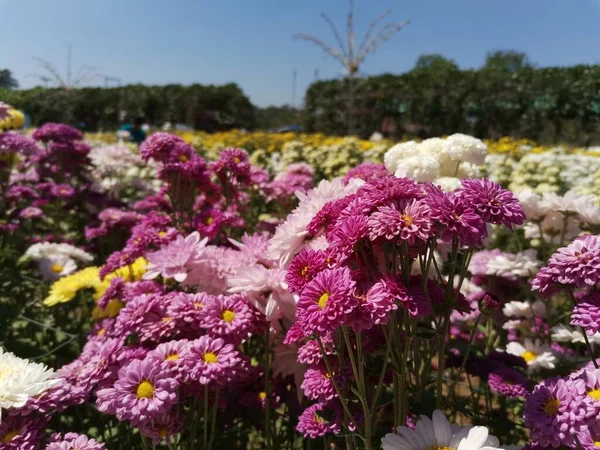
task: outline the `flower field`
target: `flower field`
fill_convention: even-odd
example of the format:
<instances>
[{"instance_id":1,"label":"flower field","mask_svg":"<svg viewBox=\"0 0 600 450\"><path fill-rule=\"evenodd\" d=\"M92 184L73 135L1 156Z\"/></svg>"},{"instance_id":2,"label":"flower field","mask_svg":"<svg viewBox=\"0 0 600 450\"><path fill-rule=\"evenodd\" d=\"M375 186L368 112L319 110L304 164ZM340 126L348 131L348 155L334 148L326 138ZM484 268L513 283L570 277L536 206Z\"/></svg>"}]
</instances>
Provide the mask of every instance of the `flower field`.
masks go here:
<instances>
[{"instance_id":1,"label":"flower field","mask_svg":"<svg viewBox=\"0 0 600 450\"><path fill-rule=\"evenodd\" d=\"M487 143L463 134L398 143L310 135L227 132L218 134L156 132L139 146L114 141L112 135L85 135L67 125L48 123L30 133L0 131L0 313L0 450L259 449L334 449L439 450L600 448L600 160L597 149L541 148L531 142L506 139ZM0 128L19 128L18 119L0 108Z\"/></svg>"}]
</instances>

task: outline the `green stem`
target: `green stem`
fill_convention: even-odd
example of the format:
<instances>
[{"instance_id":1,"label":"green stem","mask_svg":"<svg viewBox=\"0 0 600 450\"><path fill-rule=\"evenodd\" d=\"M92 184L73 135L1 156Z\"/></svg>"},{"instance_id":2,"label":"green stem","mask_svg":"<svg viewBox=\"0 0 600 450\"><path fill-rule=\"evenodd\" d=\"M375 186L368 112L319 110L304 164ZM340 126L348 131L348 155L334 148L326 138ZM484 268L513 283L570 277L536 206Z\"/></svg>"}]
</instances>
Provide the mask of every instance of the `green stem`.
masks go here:
<instances>
[{"instance_id":1,"label":"green stem","mask_svg":"<svg viewBox=\"0 0 600 450\"><path fill-rule=\"evenodd\" d=\"M208 446L208 450L210 450L211 449L215 438L216 422L217 422L216 418L217 414L220 389L217 389L215 396L213 407L211 413L211 425L210 436Z\"/></svg>"},{"instance_id":2,"label":"green stem","mask_svg":"<svg viewBox=\"0 0 600 450\"><path fill-rule=\"evenodd\" d=\"M442 405L443 378L444 374L445 364L445 353L446 337L448 333L450 321L448 315L446 315L443 320L444 320L442 331L442 333L439 338L438 351L438 366L436 396L436 401L437 409L441 409Z\"/></svg>"},{"instance_id":3,"label":"green stem","mask_svg":"<svg viewBox=\"0 0 600 450\"><path fill-rule=\"evenodd\" d=\"M204 407L203 424L204 428L203 439L203 449L206 450L208 449L208 426L209 422L208 417L208 384L205 384L204 389Z\"/></svg>"},{"instance_id":4,"label":"green stem","mask_svg":"<svg viewBox=\"0 0 600 450\"><path fill-rule=\"evenodd\" d=\"M465 368L472 346L479 322L481 318L482 314L480 313L477 317L470 334L467 349L463 358L462 362L455 379L449 391L449 395L454 398L456 386L459 380L461 375Z\"/></svg>"},{"instance_id":5,"label":"green stem","mask_svg":"<svg viewBox=\"0 0 600 450\"><path fill-rule=\"evenodd\" d=\"M267 449L271 449L270 423L271 421L270 394L270 383L271 357L270 334L270 326L266 333L266 348L267 350L265 360L265 416L264 433L265 445Z\"/></svg>"},{"instance_id":6,"label":"green stem","mask_svg":"<svg viewBox=\"0 0 600 450\"><path fill-rule=\"evenodd\" d=\"M359 384L360 399L361 405L362 403L365 425L365 435L364 433L365 450L372 450L372 419L368 403L366 384L364 369L364 356L362 350L362 337L360 333L356 333L356 344L358 356L358 366L359 376L358 380ZM353 350L349 347L349 354Z\"/></svg>"}]
</instances>

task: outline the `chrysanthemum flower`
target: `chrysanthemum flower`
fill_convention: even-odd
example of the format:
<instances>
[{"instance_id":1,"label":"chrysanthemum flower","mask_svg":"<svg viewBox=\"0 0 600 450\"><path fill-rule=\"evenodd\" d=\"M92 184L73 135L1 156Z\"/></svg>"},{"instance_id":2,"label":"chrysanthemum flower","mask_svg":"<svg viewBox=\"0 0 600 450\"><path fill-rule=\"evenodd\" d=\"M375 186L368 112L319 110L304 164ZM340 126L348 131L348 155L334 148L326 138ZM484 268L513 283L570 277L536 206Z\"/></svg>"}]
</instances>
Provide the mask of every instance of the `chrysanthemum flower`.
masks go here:
<instances>
[{"instance_id":1,"label":"chrysanthemum flower","mask_svg":"<svg viewBox=\"0 0 600 450\"><path fill-rule=\"evenodd\" d=\"M158 132L153 134L141 144L139 149L141 157L146 161L152 158L158 161L166 161L173 150L176 146L185 143L182 139L174 135L164 132Z\"/></svg>"},{"instance_id":2,"label":"chrysanthemum flower","mask_svg":"<svg viewBox=\"0 0 600 450\"><path fill-rule=\"evenodd\" d=\"M171 445L174 437L182 430L184 425L182 421L175 412L171 412L161 414L151 420L143 422L139 427L141 434L151 439L153 446L157 446L164 440L169 445Z\"/></svg>"},{"instance_id":3,"label":"chrysanthemum flower","mask_svg":"<svg viewBox=\"0 0 600 450\"><path fill-rule=\"evenodd\" d=\"M18 357L12 353L5 352L0 346L0 409L16 408L23 407L29 398L40 394L54 386L60 384L61 380L54 378L54 372L42 364L34 363Z\"/></svg>"},{"instance_id":4,"label":"chrysanthemum flower","mask_svg":"<svg viewBox=\"0 0 600 450\"><path fill-rule=\"evenodd\" d=\"M536 386L533 391L528 397L524 407L524 414L525 424L530 430L532 440L542 446L558 447L562 446L571 447L576 446L575 437L578 433L587 428L586 424L595 412L584 401L586 394L586 386L583 380L552 378L544 381Z\"/></svg>"},{"instance_id":5,"label":"chrysanthemum flower","mask_svg":"<svg viewBox=\"0 0 600 450\"><path fill-rule=\"evenodd\" d=\"M194 232L184 238L181 234L172 242L166 246L155 252L149 253L145 256L149 263L148 270L144 276L145 279L152 279L161 274L166 278L173 278L179 282L184 282L192 268L193 260L197 257L199 252L206 246L207 238L201 240L198 232Z\"/></svg>"},{"instance_id":6,"label":"chrysanthemum flower","mask_svg":"<svg viewBox=\"0 0 600 450\"><path fill-rule=\"evenodd\" d=\"M385 177L389 175L389 173L384 165L382 164L371 162L364 162L349 170L343 178L344 184L355 178L361 179L365 181L370 181L374 179Z\"/></svg>"},{"instance_id":7,"label":"chrysanthemum flower","mask_svg":"<svg viewBox=\"0 0 600 450\"><path fill-rule=\"evenodd\" d=\"M203 327L207 329L207 333L214 338L222 338L227 342L236 345L241 343L248 339L255 326L255 312L245 296L240 294L235 294L230 296L219 295L211 298L206 305L201 311L201 322Z\"/></svg>"},{"instance_id":8,"label":"chrysanthemum flower","mask_svg":"<svg viewBox=\"0 0 600 450\"><path fill-rule=\"evenodd\" d=\"M29 206L22 209L19 213L19 217L20 217L24 219L30 219L37 218L43 216L43 210L35 206Z\"/></svg>"},{"instance_id":9,"label":"chrysanthemum flower","mask_svg":"<svg viewBox=\"0 0 600 450\"><path fill-rule=\"evenodd\" d=\"M331 376L323 363L309 367L306 371L301 387L304 393L308 398L319 401L327 401L332 399L337 396ZM334 372L333 376L336 378L336 382L339 384L341 380L339 374Z\"/></svg>"},{"instance_id":10,"label":"chrysanthemum flower","mask_svg":"<svg viewBox=\"0 0 600 450\"><path fill-rule=\"evenodd\" d=\"M443 412L435 409L431 419L426 416L421 416L414 429L404 426L399 426L395 433L388 433L382 440L382 450L499 450L499 441L495 436L489 435L488 429L483 426L471 426L461 427L455 424L450 424Z\"/></svg>"},{"instance_id":11,"label":"chrysanthemum flower","mask_svg":"<svg viewBox=\"0 0 600 450\"><path fill-rule=\"evenodd\" d=\"M509 342L506 349L506 352L513 355L522 357L528 364L529 371L535 371L543 368L548 369L554 368L557 360L556 357L549 346L538 340L525 339L523 344L516 342Z\"/></svg>"},{"instance_id":12,"label":"chrysanthemum flower","mask_svg":"<svg viewBox=\"0 0 600 450\"><path fill-rule=\"evenodd\" d=\"M325 403L317 403L304 410L298 419L298 424L295 429L306 437L313 439L329 434L336 434L340 432L341 428L339 423L335 421L327 421L318 414L325 409Z\"/></svg>"},{"instance_id":13,"label":"chrysanthemum flower","mask_svg":"<svg viewBox=\"0 0 600 450\"><path fill-rule=\"evenodd\" d=\"M308 341L298 349L298 362L305 364L315 364L321 362L323 358L319 345L316 339L312 339ZM335 350L333 341L330 334L326 334L321 338L321 342L327 355L333 354Z\"/></svg>"},{"instance_id":14,"label":"chrysanthemum flower","mask_svg":"<svg viewBox=\"0 0 600 450\"><path fill-rule=\"evenodd\" d=\"M354 254L361 239L367 238L369 229L368 220L366 216L356 215L337 223L330 233L329 240L329 246L328 251L332 258L337 264L342 264L351 259Z\"/></svg>"},{"instance_id":15,"label":"chrysanthemum flower","mask_svg":"<svg viewBox=\"0 0 600 450\"><path fill-rule=\"evenodd\" d=\"M190 363L188 369L191 379L203 384L214 382L223 386L234 378L239 368L241 361L239 354L234 348L233 344L225 344L223 339L214 339L208 336L203 336L198 339L190 342L191 359L194 363Z\"/></svg>"},{"instance_id":16,"label":"chrysanthemum flower","mask_svg":"<svg viewBox=\"0 0 600 450\"><path fill-rule=\"evenodd\" d=\"M95 439L91 439L84 435L78 435L74 433L69 433L63 437L65 438L49 443L45 450L106 450L105 445L96 441ZM58 436L54 437L58 439Z\"/></svg>"},{"instance_id":17,"label":"chrysanthemum flower","mask_svg":"<svg viewBox=\"0 0 600 450\"><path fill-rule=\"evenodd\" d=\"M153 350L147 353L146 358L154 360L157 363L162 365L163 369L171 372L173 377L179 382L183 382L187 375L185 371L189 356L190 356L190 345L188 339L184 339L180 340L175 340L160 344Z\"/></svg>"},{"instance_id":18,"label":"chrysanthemum flower","mask_svg":"<svg viewBox=\"0 0 600 450\"><path fill-rule=\"evenodd\" d=\"M488 374L488 383L491 390L506 396L515 398L519 397L526 398L529 393L529 381L521 372L507 367L500 367Z\"/></svg>"},{"instance_id":19,"label":"chrysanthemum flower","mask_svg":"<svg viewBox=\"0 0 600 450\"><path fill-rule=\"evenodd\" d=\"M304 335L308 336L315 332L322 334L332 331L338 326L344 323L349 319L352 312L358 305L358 299L353 295L353 291L355 283L348 268L337 268L335 269L327 269L321 272L311 281L307 284L300 296L297 306L297 318L302 328Z\"/></svg>"},{"instance_id":20,"label":"chrysanthemum flower","mask_svg":"<svg viewBox=\"0 0 600 450\"><path fill-rule=\"evenodd\" d=\"M64 255L58 255L54 257L45 257L39 260L39 268L44 279L49 280L54 280L72 273L78 268L74 260L68 256Z\"/></svg>"},{"instance_id":21,"label":"chrysanthemum flower","mask_svg":"<svg viewBox=\"0 0 600 450\"><path fill-rule=\"evenodd\" d=\"M429 207L420 201L411 201L405 206L394 203L381 206L368 218L369 232L369 237L372 241L382 238L387 240L391 240L395 238L405 241L412 245L418 240L424 241L428 238L432 223L429 213Z\"/></svg>"},{"instance_id":22,"label":"chrysanthemum flower","mask_svg":"<svg viewBox=\"0 0 600 450\"><path fill-rule=\"evenodd\" d=\"M467 179L462 182L462 186L459 190L459 195L477 211L485 222L496 224L502 224L511 230L514 225L522 225L525 219L525 215L517 199L512 192L502 188L499 184L490 181L485 179Z\"/></svg>"},{"instance_id":23,"label":"chrysanthemum flower","mask_svg":"<svg viewBox=\"0 0 600 450\"><path fill-rule=\"evenodd\" d=\"M324 252L312 250L302 250L292 261L285 277L290 292L299 293L303 290L307 283L311 281L315 276L326 267L327 258Z\"/></svg>"},{"instance_id":24,"label":"chrysanthemum flower","mask_svg":"<svg viewBox=\"0 0 600 450\"><path fill-rule=\"evenodd\" d=\"M43 125L34 131L32 138L37 141L46 142L52 141L57 142L69 142L83 139L83 134L78 130L68 125L48 122Z\"/></svg>"},{"instance_id":25,"label":"chrysanthemum flower","mask_svg":"<svg viewBox=\"0 0 600 450\"><path fill-rule=\"evenodd\" d=\"M38 450L40 443L44 436L44 430L46 423L42 419L29 416L16 415L4 418L0 423L0 447L4 450Z\"/></svg>"},{"instance_id":26,"label":"chrysanthemum flower","mask_svg":"<svg viewBox=\"0 0 600 450\"><path fill-rule=\"evenodd\" d=\"M49 294L43 302L47 306L53 306L60 303L65 303L71 301L80 290L93 288L100 282L97 267L89 267L74 273L66 276L56 281L50 288Z\"/></svg>"},{"instance_id":27,"label":"chrysanthemum flower","mask_svg":"<svg viewBox=\"0 0 600 450\"><path fill-rule=\"evenodd\" d=\"M594 291L578 301L573 310L570 324L576 326L581 326L589 337L595 334L600 332L600 292Z\"/></svg>"},{"instance_id":28,"label":"chrysanthemum flower","mask_svg":"<svg viewBox=\"0 0 600 450\"><path fill-rule=\"evenodd\" d=\"M114 387L102 389L97 392L98 400L98 408L103 412L117 415L120 420L129 420L133 423L140 423L153 418L169 410L176 403L178 396L177 391L179 384L169 373L164 371L161 365L157 365L152 359L146 360L134 360L119 370L118 379L115 383Z\"/></svg>"},{"instance_id":29,"label":"chrysanthemum flower","mask_svg":"<svg viewBox=\"0 0 600 450\"><path fill-rule=\"evenodd\" d=\"M532 290L537 291L544 296L549 296L556 292L561 285L579 288L592 286L600 282L600 237L591 235L586 235L572 241L567 247L559 248L550 258L546 267L542 268L532 282Z\"/></svg>"}]
</instances>

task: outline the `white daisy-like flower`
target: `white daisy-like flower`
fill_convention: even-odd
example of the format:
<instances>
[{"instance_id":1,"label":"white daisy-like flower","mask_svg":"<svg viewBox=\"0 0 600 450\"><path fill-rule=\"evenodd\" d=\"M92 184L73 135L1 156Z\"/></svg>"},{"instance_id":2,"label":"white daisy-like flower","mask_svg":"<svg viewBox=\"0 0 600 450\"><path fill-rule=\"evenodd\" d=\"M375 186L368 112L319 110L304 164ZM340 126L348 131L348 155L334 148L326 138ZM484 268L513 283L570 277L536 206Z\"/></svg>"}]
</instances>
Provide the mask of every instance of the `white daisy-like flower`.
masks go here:
<instances>
[{"instance_id":1,"label":"white daisy-like flower","mask_svg":"<svg viewBox=\"0 0 600 450\"><path fill-rule=\"evenodd\" d=\"M534 276L539 270L542 263L536 258L537 254L535 250L531 249L514 254L503 254L492 259L487 263L486 274L512 279Z\"/></svg>"},{"instance_id":2,"label":"white daisy-like flower","mask_svg":"<svg viewBox=\"0 0 600 450\"><path fill-rule=\"evenodd\" d=\"M549 345L542 343L542 341L536 339L535 341L527 338L525 339L523 344L516 342L509 342L506 348L506 352L513 355L522 357L528 364L528 370L531 372L544 368L549 369L553 369L557 360Z\"/></svg>"},{"instance_id":3,"label":"white daisy-like flower","mask_svg":"<svg viewBox=\"0 0 600 450\"><path fill-rule=\"evenodd\" d=\"M24 406L29 398L40 394L61 382L61 380L52 378L54 371L42 364L34 363L18 357L12 353L6 352L0 347L0 409L19 408Z\"/></svg>"},{"instance_id":4,"label":"white daisy-like flower","mask_svg":"<svg viewBox=\"0 0 600 450\"><path fill-rule=\"evenodd\" d=\"M73 259L68 256L59 254L60 255L49 255L39 260L38 262L40 270L44 279L49 280L55 280L76 271L77 269L77 265Z\"/></svg>"},{"instance_id":5,"label":"white daisy-like flower","mask_svg":"<svg viewBox=\"0 0 600 450\"><path fill-rule=\"evenodd\" d=\"M462 427L456 424L450 424L443 412L435 409L431 419L426 416L421 416L421 420L417 422L414 430L404 426L399 426L396 434L388 432L382 440L382 450L500 450L498 438L489 434L488 428L481 426L470 426Z\"/></svg>"},{"instance_id":6,"label":"white daisy-like flower","mask_svg":"<svg viewBox=\"0 0 600 450\"><path fill-rule=\"evenodd\" d=\"M541 204L541 196L528 189L526 189L517 193L516 196L518 198L520 205L521 205L528 220L536 220L544 217L547 211Z\"/></svg>"},{"instance_id":7,"label":"white daisy-like flower","mask_svg":"<svg viewBox=\"0 0 600 450\"><path fill-rule=\"evenodd\" d=\"M546 317L546 306L544 302L540 300L536 300L533 304L527 301L519 302L521 301L511 301L506 303L503 308L503 314L507 317L523 318L542 317Z\"/></svg>"},{"instance_id":8,"label":"white daisy-like flower","mask_svg":"<svg viewBox=\"0 0 600 450\"><path fill-rule=\"evenodd\" d=\"M92 262L94 258L92 255L76 247L69 244L63 243L58 244L49 242L43 242L34 244L28 248L24 255L25 257L29 257L35 260L39 260L43 258L63 255L82 262Z\"/></svg>"},{"instance_id":9,"label":"white daisy-like flower","mask_svg":"<svg viewBox=\"0 0 600 450\"><path fill-rule=\"evenodd\" d=\"M584 334L578 329L573 328L562 324L560 324L552 328L552 336L553 341L558 342L563 342L585 344ZM600 333L596 332L592 336L588 336L588 340L593 344L600 344Z\"/></svg>"}]
</instances>

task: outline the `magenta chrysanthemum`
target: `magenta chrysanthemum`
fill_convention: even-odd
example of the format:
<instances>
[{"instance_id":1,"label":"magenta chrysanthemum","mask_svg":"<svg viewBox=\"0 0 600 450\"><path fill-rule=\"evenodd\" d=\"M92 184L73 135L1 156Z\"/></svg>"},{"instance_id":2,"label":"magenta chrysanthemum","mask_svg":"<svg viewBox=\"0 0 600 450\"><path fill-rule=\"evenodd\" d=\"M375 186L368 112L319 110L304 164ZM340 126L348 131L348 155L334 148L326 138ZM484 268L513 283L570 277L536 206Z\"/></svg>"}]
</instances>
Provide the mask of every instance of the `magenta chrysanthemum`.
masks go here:
<instances>
[{"instance_id":1,"label":"magenta chrysanthemum","mask_svg":"<svg viewBox=\"0 0 600 450\"><path fill-rule=\"evenodd\" d=\"M116 415L121 420L129 420L133 423L140 423L153 418L169 410L176 403L178 396L178 382L162 369L162 365L157 365L152 359L146 360L134 360L119 370L118 379L113 387L99 390L97 394L98 398L98 408L103 412Z\"/></svg>"},{"instance_id":2,"label":"magenta chrysanthemum","mask_svg":"<svg viewBox=\"0 0 600 450\"><path fill-rule=\"evenodd\" d=\"M581 326L589 336L591 336L600 331L600 292L595 291L580 299L575 306L571 315L571 320L570 324L576 326Z\"/></svg>"},{"instance_id":3,"label":"magenta chrysanthemum","mask_svg":"<svg viewBox=\"0 0 600 450\"><path fill-rule=\"evenodd\" d=\"M0 447L3 450L38 450L40 443L43 438L46 424L44 420L30 416L22 416L16 415L2 418L2 422L0 422Z\"/></svg>"},{"instance_id":4,"label":"magenta chrysanthemum","mask_svg":"<svg viewBox=\"0 0 600 450\"><path fill-rule=\"evenodd\" d=\"M248 339L255 326L255 310L248 302L247 298L243 295L239 294L235 294L230 296L225 296L221 295L213 297L201 311L201 318L202 326L207 329L208 334L215 338L222 338L227 342L236 345L241 343Z\"/></svg>"},{"instance_id":5,"label":"magenta chrysanthemum","mask_svg":"<svg viewBox=\"0 0 600 450\"><path fill-rule=\"evenodd\" d=\"M319 415L319 412L324 410L325 406L323 403L317 403L304 410L298 419L298 423L296 430L301 433L306 437L309 437L313 439L329 434L336 434L340 432L341 428L337 422L333 421L327 421Z\"/></svg>"},{"instance_id":6,"label":"magenta chrysanthemum","mask_svg":"<svg viewBox=\"0 0 600 450\"><path fill-rule=\"evenodd\" d=\"M338 264L342 264L352 257L361 239L366 238L368 234L368 227L367 217L360 215L352 216L337 224L328 238L330 244L328 250L333 258Z\"/></svg>"},{"instance_id":7,"label":"magenta chrysanthemum","mask_svg":"<svg viewBox=\"0 0 600 450\"><path fill-rule=\"evenodd\" d=\"M203 336L198 339L190 343L191 359L192 363L188 366L188 372L192 380L205 384L212 382L222 385L226 384L234 378L241 364L241 359L238 353L232 344L226 344L222 338L214 339L208 336Z\"/></svg>"},{"instance_id":8,"label":"magenta chrysanthemum","mask_svg":"<svg viewBox=\"0 0 600 450\"><path fill-rule=\"evenodd\" d=\"M488 383L491 390L499 393L505 396L515 398L521 397L526 398L529 393L529 382L526 376L517 370L505 367L499 367L499 368L491 372L488 377Z\"/></svg>"},{"instance_id":9,"label":"magenta chrysanthemum","mask_svg":"<svg viewBox=\"0 0 600 450\"><path fill-rule=\"evenodd\" d=\"M290 292L294 293L298 293L302 291L308 282L309 282L321 271L326 268L327 258L324 252L312 250L303 250L293 259L287 272L285 278Z\"/></svg>"},{"instance_id":10,"label":"magenta chrysanthemum","mask_svg":"<svg viewBox=\"0 0 600 450\"><path fill-rule=\"evenodd\" d=\"M174 135L164 132L158 132L153 134L141 144L139 149L141 157L146 161L152 158L158 161L165 161L177 145L186 144L182 139Z\"/></svg>"},{"instance_id":11,"label":"magenta chrysanthemum","mask_svg":"<svg viewBox=\"0 0 600 450\"><path fill-rule=\"evenodd\" d=\"M49 122L36 129L32 135L33 139L37 141L46 142L52 141L57 142L69 142L83 139L83 134L78 130L70 126L63 124Z\"/></svg>"},{"instance_id":12,"label":"magenta chrysanthemum","mask_svg":"<svg viewBox=\"0 0 600 450\"><path fill-rule=\"evenodd\" d=\"M321 272L311 281L307 284L300 296L297 306L297 318L302 328L304 335L308 336L315 332L324 333L335 330L336 327L346 322L358 304L358 299L353 295L353 291L355 283L348 268L337 268L335 269L327 269Z\"/></svg>"},{"instance_id":13,"label":"magenta chrysanthemum","mask_svg":"<svg viewBox=\"0 0 600 450\"><path fill-rule=\"evenodd\" d=\"M321 362L323 357L318 341L315 338L306 342L303 346L298 349L298 362L305 364L315 364ZM334 344L331 335L327 334L321 337L321 342L327 355L330 355L334 353Z\"/></svg>"},{"instance_id":14,"label":"magenta chrysanthemum","mask_svg":"<svg viewBox=\"0 0 600 450\"><path fill-rule=\"evenodd\" d=\"M189 363L190 353L190 345L188 339L184 339L180 340L175 340L160 344L153 350L147 353L146 358L160 364L165 371L169 373L180 383L184 381L187 376L186 372L186 368Z\"/></svg>"},{"instance_id":15,"label":"magenta chrysanthemum","mask_svg":"<svg viewBox=\"0 0 600 450\"><path fill-rule=\"evenodd\" d=\"M600 240L598 236L586 235L576 239L566 247L560 248L551 256L546 267L543 267L532 281L532 289L545 296L553 295L561 286L567 286L577 288L592 286L600 282Z\"/></svg>"},{"instance_id":16,"label":"magenta chrysanthemum","mask_svg":"<svg viewBox=\"0 0 600 450\"><path fill-rule=\"evenodd\" d=\"M308 398L319 401L327 401L337 397L332 379L324 364L319 364L311 367L306 370L301 387L304 393ZM334 374L338 383L337 377L340 375Z\"/></svg>"},{"instance_id":17,"label":"magenta chrysanthemum","mask_svg":"<svg viewBox=\"0 0 600 450\"><path fill-rule=\"evenodd\" d=\"M63 439L52 442L46 448L46 450L106 450L105 445L96 441L95 439L91 439L84 435L77 435L74 433L68 433Z\"/></svg>"},{"instance_id":18,"label":"magenta chrysanthemum","mask_svg":"<svg viewBox=\"0 0 600 450\"><path fill-rule=\"evenodd\" d=\"M429 216L429 208L424 203L417 201L411 201L405 206L399 205L395 203L378 207L377 211L372 214L368 220L369 232L369 237L372 241L382 238L387 240L391 240L397 238L412 245L418 240L424 241L428 239L431 226L431 220Z\"/></svg>"},{"instance_id":19,"label":"magenta chrysanthemum","mask_svg":"<svg viewBox=\"0 0 600 450\"><path fill-rule=\"evenodd\" d=\"M343 182L346 184L351 180L355 178L361 179L365 181L370 181L375 179L384 177L389 176L389 173L383 164L371 162L364 162L353 168L349 170L343 178Z\"/></svg>"},{"instance_id":20,"label":"magenta chrysanthemum","mask_svg":"<svg viewBox=\"0 0 600 450\"><path fill-rule=\"evenodd\" d=\"M170 446L173 442L174 438L183 428L184 423L178 418L177 414L173 412L161 414L149 421L143 423L139 425L140 433L149 438L150 438L153 446L158 446L163 440Z\"/></svg>"},{"instance_id":21,"label":"magenta chrysanthemum","mask_svg":"<svg viewBox=\"0 0 600 450\"><path fill-rule=\"evenodd\" d=\"M458 190L458 194L477 211L484 221L495 224L502 224L512 230L513 225L522 225L525 219L525 214L517 199L513 193L503 188L498 184L484 178L485 179L467 179L462 181L462 187Z\"/></svg>"},{"instance_id":22,"label":"magenta chrysanthemum","mask_svg":"<svg viewBox=\"0 0 600 450\"><path fill-rule=\"evenodd\" d=\"M557 447L562 446L570 447L575 445L575 437L578 433L587 428L586 423L594 412L588 407L584 401L586 394L586 387L584 381L557 378L553 378L544 381L536 386L533 391L528 397L524 407L524 414L525 424L530 430L532 440L543 446Z\"/></svg>"}]
</instances>

